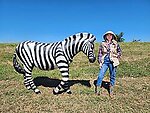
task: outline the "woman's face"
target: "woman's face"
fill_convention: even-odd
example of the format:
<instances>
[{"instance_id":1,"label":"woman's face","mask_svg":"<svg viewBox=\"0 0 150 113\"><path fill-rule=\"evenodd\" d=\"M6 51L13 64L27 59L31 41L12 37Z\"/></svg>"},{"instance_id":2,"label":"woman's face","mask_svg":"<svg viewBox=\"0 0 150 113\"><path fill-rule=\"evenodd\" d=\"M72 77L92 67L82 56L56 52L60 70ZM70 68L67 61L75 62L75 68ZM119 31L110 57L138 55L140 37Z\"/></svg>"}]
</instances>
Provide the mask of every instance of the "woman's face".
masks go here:
<instances>
[{"instance_id":1,"label":"woman's face","mask_svg":"<svg viewBox=\"0 0 150 113\"><path fill-rule=\"evenodd\" d=\"M106 35L106 39L109 41L111 41L113 37L113 35L109 33L109 34Z\"/></svg>"}]
</instances>

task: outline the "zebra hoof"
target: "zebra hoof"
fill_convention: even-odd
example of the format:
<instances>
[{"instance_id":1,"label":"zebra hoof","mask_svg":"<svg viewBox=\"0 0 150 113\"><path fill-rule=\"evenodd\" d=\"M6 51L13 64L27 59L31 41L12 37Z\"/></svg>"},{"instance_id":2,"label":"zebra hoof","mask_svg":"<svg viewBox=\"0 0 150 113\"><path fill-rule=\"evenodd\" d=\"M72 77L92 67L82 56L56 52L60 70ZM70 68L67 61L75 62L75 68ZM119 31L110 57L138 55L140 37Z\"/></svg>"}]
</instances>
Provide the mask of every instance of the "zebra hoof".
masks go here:
<instances>
[{"instance_id":1,"label":"zebra hoof","mask_svg":"<svg viewBox=\"0 0 150 113\"><path fill-rule=\"evenodd\" d=\"M25 85L28 90L31 90L32 89L31 86L27 85Z\"/></svg>"},{"instance_id":2,"label":"zebra hoof","mask_svg":"<svg viewBox=\"0 0 150 113\"><path fill-rule=\"evenodd\" d=\"M68 94L72 94L71 90L67 90L66 93Z\"/></svg>"},{"instance_id":3,"label":"zebra hoof","mask_svg":"<svg viewBox=\"0 0 150 113\"><path fill-rule=\"evenodd\" d=\"M36 89L33 91L37 94L41 94L41 93L39 89Z\"/></svg>"},{"instance_id":4,"label":"zebra hoof","mask_svg":"<svg viewBox=\"0 0 150 113\"><path fill-rule=\"evenodd\" d=\"M55 92L54 88L53 90L53 94L56 95L60 94L58 93L60 92Z\"/></svg>"},{"instance_id":5,"label":"zebra hoof","mask_svg":"<svg viewBox=\"0 0 150 113\"><path fill-rule=\"evenodd\" d=\"M29 87L25 87L29 90L33 89L30 87Z\"/></svg>"}]
</instances>

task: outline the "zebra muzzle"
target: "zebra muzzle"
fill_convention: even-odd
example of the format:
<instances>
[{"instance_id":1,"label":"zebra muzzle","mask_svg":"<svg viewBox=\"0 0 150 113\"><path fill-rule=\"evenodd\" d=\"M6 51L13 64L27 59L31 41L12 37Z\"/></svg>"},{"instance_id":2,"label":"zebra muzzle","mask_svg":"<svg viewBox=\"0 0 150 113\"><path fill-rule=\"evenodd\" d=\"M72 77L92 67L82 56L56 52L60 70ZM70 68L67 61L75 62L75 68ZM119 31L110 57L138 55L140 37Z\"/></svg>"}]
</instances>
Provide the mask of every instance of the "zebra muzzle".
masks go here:
<instances>
[{"instance_id":1,"label":"zebra muzzle","mask_svg":"<svg viewBox=\"0 0 150 113\"><path fill-rule=\"evenodd\" d=\"M96 59L96 57L91 57L93 58L89 58L89 62L92 63L94 63Z\"/></svg>"}]
</instances>

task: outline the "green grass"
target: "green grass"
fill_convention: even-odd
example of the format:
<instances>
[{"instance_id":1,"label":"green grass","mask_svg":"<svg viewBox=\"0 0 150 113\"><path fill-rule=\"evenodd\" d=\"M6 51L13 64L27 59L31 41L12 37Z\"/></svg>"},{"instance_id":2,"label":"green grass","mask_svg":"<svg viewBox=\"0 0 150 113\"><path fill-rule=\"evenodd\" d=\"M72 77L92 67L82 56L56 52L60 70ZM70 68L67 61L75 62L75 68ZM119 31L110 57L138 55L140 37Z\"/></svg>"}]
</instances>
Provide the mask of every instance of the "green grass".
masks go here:
<instances>
[{"instance_id":1,"label":"green grass","mask_svg":"<svg viewBox=\"0 0 150 113\"><path fill-rule=\"evenodd\" d=\"M150 82L149 84L150 78L150 43L140 43L120 43L123 53L120 64L117 71L116 85L114 89L114 98L110 98L107 91L103 87L102 95L98 96L94 94L94 87L93 83L97 78L99 71L98 63L96 62L92 64L88 62L88 60L83 53L78 54L74 59L70 66L70 71L71 89L73 93L71 96L65 93L57 96L52 94L52 91L54 87L55 82L61 79L61 74L57 69L52 71L42 71L35 68L33 71L33 78L40 78L41 82L45 82L49 83L38 87L42 93L39 95L34 94L33 92L26 89L23 84L23 76L15 72L12 65L12 59L16 44L0 44L0 113L25 113L23 112L32 113L59 113L57 112L64 113L133 113L150 113ZM96 43L95 46L96 55L97 57L99 43ZM104 79L105 80L109 80L109 74L108 71Z\"/></svg>"}]
</instances>

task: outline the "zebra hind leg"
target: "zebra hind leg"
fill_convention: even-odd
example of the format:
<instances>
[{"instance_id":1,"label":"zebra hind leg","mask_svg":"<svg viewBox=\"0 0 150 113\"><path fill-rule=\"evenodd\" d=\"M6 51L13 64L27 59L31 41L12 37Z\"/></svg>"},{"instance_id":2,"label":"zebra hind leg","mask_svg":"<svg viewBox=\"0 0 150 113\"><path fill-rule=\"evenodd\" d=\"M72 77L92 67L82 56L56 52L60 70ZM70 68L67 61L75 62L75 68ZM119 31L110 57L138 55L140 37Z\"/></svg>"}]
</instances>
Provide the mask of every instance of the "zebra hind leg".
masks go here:
<instances>
[{"instance_id":1,"label":"zebra hind leg","mask_svg":"<svg viewBox=\"0 0 150 113\"><path fill-rule=\"evenodd\" d=\"M24 76L24 84L28 90L32 89L36 94L40 94L41 93L39 89L38 90L34 83L32 79L31 74L29 74L25 73Z\"/></svg>"},{"instance_id":2,"label":"zebra hind leg","mask_svg":"<svg viewBox=\"0 0 150 113\"><path fill-rule=\"evenodd\" d=\"M24 83L25 87L29 90L32 89L30 85L29 79L30 81L30 79L25 76L27 74L24 74Z\"/></svg>"}]
</instances>

